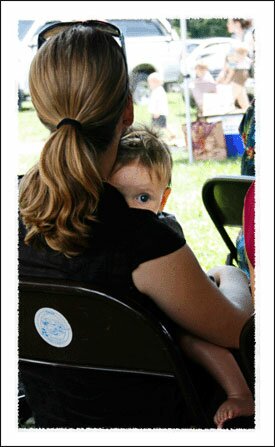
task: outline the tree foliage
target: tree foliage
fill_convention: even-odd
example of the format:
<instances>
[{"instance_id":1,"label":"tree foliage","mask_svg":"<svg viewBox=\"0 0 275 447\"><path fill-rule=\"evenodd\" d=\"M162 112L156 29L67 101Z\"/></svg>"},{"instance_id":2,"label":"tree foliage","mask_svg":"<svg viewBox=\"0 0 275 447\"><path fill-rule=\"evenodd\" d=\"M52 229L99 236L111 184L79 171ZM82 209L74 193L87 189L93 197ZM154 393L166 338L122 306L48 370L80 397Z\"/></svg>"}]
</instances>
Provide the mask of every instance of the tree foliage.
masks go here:
<instances>
[{"instance_id":1,"label":"tree foliage","mask_svg":"<svg viewBox=\"0 0 275 447\"><path fill-rule=\"evenodd\" d=\"M231 35L228 33L226 25L227 19L186 19L187 35L188 38L195 38L218 37L227 37ZM171 25L176 28L180 35L180 19L171 19Z\"/></svg>"}]
</instances>

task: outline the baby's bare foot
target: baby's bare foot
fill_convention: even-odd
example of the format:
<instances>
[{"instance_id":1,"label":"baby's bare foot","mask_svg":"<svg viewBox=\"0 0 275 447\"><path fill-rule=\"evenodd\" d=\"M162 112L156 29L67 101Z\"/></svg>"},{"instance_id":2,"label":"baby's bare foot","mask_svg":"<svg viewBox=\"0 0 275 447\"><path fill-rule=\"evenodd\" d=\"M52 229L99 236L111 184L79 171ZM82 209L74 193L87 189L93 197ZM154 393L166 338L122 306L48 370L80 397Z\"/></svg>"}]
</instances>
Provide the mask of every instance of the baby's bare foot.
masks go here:
<instances>
[{"instance_id":1,"label":"baby's bare foot","mask_svg":"<svg viewBox=\"0 0 275 447\"><path fill-rule=\"evenodd\" d=\"M231 419L242 416L250 416L254 414L254 403L253 398L251 394L247 395L229 396L227 400L219 407L214 417L214 421L218 428L222 428L226 420Z\"/></svg>"}]
</instances>

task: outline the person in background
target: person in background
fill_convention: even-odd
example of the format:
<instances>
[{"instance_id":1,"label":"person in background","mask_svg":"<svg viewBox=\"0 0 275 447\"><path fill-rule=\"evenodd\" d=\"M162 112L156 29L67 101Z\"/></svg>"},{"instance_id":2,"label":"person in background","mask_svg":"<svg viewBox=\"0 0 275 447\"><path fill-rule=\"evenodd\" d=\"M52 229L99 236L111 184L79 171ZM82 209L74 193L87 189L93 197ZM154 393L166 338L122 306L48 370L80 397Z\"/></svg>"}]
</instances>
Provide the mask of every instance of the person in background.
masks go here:
<instances>
[{"instance_id":1,"label":"person in background","mask_svg":"<svg viewBox=\"0 0 275 447\"><path fill-rule=\"evenodd\" d=\"M150 211L156 214L165 223L173 226L174 230L183 235L182 229L173 216L163 212L164 207L171 191L172 161L168 146L152 130L142 128L130 128L122 138L119 145L117 159L108 181L120 191L130 207ZM229 350L212 344L191 335L183 334L179 338L182 349L189 356L208 370L224 389L227 394L227 400L221 404L215 414L214 419L217 428L223 428L225 421L241 416L250 416L254 414L254 403L252 394L234 357Z\"/></svg>"},{"instance_id":2,"label":"person in background","mask_svg":"<svg viewBox=\"0 0 275 447\"><path fill-rule=\"evenodd\" d=\"M232 18L234 19L228 19L227 24L227 29L230 34L232 34L232 38L236 39L236 40L245 45L248 51L248 56L253 59L254 49L253 24L253 21L250 19Z\"/></svg>"},{"instance_id":3,"label":"person in background","mask_svg":"<svg viewBox=\"0 0 275 447\"><path fill-rule=\"evenodd\" d=\"M202 62L198 62L195 66L195 70L196 78L198 81L203 82L215 83L215 81L209 70L208 65Z\"/></svg>"},{"instance_id":4,"label":"person in background","mask_svg":"<svg viewBox=\"0 0 275 447\"><path fill-rule=\"evenodd\" d=\"M251 60L247 57L248 52L247 48L243 46L238 46L229 53L226 58L224 67L215 81L219 84L230 84L232 88L233 101L237 103L241 110L245 112L249 106L249 101L247 92L245 84L249 76L249 71L251 64Z\"/></svg>"},{"instance_id":5,"label":"person in background","mask_svg":"<svg viewBox=\"0 0 275 447\"><path fill-rule=\"evenodd\" d=\"M244 200L243 223L243 227L245 246L245 250L249 269L250 277L250 284L253 303L255 304L255 180L248 190Z\"/></svg>"},{"instance_id":6,"label":"person in background","mask_svg":"<svg viewBox=\"0 0 275 447\"><path fill-rule=\"evenodd\" d=\"M255 133L256 128L255 113L255 99L253 99L246 112L243 117L239 127L239 132L241 136L244 146L244 152L242 156L241 163L241 175L246 175L255 177L255 152L256 148ZM252 280L250 275L251 271L247 258L245 246L245 240L244 236L243 229L241 229L237 238L236 243L238 263L239 267L245 272L248 278L251 282ZM254 52L253 54L253 66L254 64ZM252 34L254 40L254 30Z\"/></svg>"},{"instance_id":7,"label":"person in background","mask_svg":"<svg viewBox=\"0 0 275 447\"><path fill-rule=\"evenodd\" d=\"M163 80L161 76L158 72L152 72L148 77L147 81L151 92L148 105L148 109L151 115L152 119L152 126L159 128L167 128L168 103L167 95L163 87Z\"/></svg>"},{"instance_id":8,"label":"person in background","mask_svg":"<svg viewBox=\"0 0 275 447\"><path fill-rule=\"evenodd\" d=\"M192 90L192 94L197 105L199 112L203 114L203 97L204 93L216 93L216 83L208 68L206 64L202 62L198 62L195 67L196 77L194 81L194 86Z\"/></svg>"},{"instance_id":9,"label":"person in background","mask_svg":"<svg viewBox=\"0 0 275 447\"><path fill-rule=\"evenodd\" d=\"M255 128L256 124L255 117L255 99L253 99L241 121L239 128L239 132L241 136L244 146L244 152L242 156L241 163L241 174L244 175L255 176Z\"/></svg>"},{"instance_id":10,"label":"person in background","mask_svg":"<svg viewBox=\"0 0 275 447\"><path fill-rule=\"evenodd\" d=\"M239 127L239 131L244 145L244 152L242 156L241 163L241 175L255 176L255 128L256 124L255 119L255 100L253 100L243 117ZM236 242L237 254L238 266L246 273L247 277L251 280L250 273L250 269L247 260L245 245L245 240L244 236L243 229L241 229L238 235Z\"/></svg>"}]
</instances>

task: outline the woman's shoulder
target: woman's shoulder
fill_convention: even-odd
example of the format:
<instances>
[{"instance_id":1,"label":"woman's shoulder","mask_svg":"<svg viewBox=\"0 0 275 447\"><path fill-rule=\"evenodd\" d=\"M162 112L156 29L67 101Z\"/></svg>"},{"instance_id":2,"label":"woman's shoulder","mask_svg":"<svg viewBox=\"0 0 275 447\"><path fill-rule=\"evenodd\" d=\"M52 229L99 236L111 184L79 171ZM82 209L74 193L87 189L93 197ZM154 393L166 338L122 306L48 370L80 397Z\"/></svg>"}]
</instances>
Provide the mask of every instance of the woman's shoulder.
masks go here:
<instances>
[{"instance_id":1,"label":"woman's shoulder","mask_svg":"<svg viewBox=\"0 0 275 447\"><path fill-rule=\"evenodd\" d=\"M133 208L129 207L121 194L113 187L108 184L105 188L101 203L99 217L103 217L103 223L106 230L106 238L110 240L119 240L122 246L127 246L131 254L132 262L135 267L141 263L152 259L166 255L182 247L185 243L185 239L182 234L178 233L173 229L166 222L159 219L157 215L151 211Z\"/></svg>"},{"instance_id":2,"label":"woman's shoulder","mask_svg":"<svg viewBox=\"0 0 275 447\"><path fill-rule=\"evenodd\" d=\"M128 236L131 244L134 249L133 254L133 268L137 267L141 263L167 255L175 251L184 246L186 242L184 236L171 227L167 222L161 220L153 213L154 212L131 208L130 211L130 226L131 230Z\"/></svg>"}]
</instances>

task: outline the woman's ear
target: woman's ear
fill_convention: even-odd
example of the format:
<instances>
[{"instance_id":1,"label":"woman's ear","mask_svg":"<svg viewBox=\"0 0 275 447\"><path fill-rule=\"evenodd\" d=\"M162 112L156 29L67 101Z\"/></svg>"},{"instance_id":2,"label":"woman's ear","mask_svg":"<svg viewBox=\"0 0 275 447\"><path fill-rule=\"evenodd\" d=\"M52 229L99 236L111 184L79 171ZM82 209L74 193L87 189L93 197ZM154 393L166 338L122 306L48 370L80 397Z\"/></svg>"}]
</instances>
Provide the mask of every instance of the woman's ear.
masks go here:
<instances>
[{"instance_id":1,"label":"woman's ear","mask_svg":"<svg viewBox=\"0 0 275 447\"><path fill-rule=\"evenodd\" d=\"M160 206L160 210L158 211L162 212L165 206L169 196L171 192L171 188L170 187L166 187L166 188L163 194Z\"/></svg>"},{"instance_id":2,"label":"woman's ear","mask_svg":"<svg viewBox=\"0 0 275 447\"><path fill-rule=\"evenodd\" d=\"M132 96L133 95L129 94L126 106L123 113L123 125L126 128L132 125L132 124L134 120L134 113Z\"/></svg>"}]
</instances>

